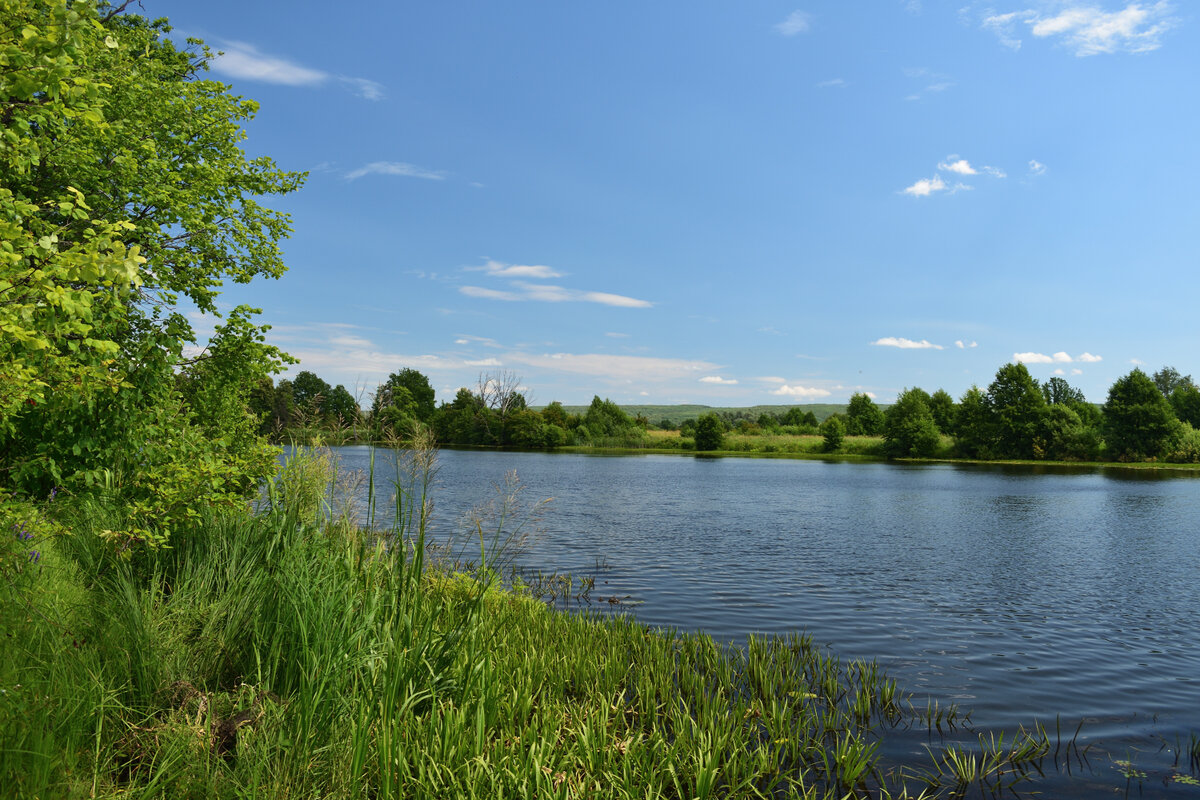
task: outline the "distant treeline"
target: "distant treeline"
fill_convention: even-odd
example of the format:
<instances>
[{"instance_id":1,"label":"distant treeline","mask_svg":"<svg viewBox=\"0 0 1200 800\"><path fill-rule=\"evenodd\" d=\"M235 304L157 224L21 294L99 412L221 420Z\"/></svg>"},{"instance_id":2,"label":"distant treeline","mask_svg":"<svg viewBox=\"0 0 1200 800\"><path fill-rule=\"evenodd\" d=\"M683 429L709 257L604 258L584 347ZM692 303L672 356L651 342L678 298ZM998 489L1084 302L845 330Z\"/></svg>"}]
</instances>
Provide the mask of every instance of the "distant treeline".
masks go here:
<instances>
[{"instance_id":1,"label":"distant treeline","mask_svg":"<svg viewBox=\"0 0 1200 800\"><path fill-rule=\"evenodd\" d=\"M838 451L844 436L880 436L882 454L893 458L944 455L974 459L1200 462L1200 390L1189 376L1167 366L1150 376L1138 368L1114 382L1103 405L1088 403L1081 392L1059 376L1040 384L1021 363L1001 366L988 388L972 387L956 401L946 390L904 389L893 404L882 409L869 395L857 392L841 410L819 419L810 409L791 407L781 413L755 409L713 410L676 424L667 417L655 421L640 413L631 416L610 400L595 397L589 407L567 409L558 401L536 410L528 405L517 376L506 373L482 377L475 389L461 388L453 401L438 406L428 378L414 369L402 369L378 387L365 409L343 386L333 387L307 370L276 385L266 380L252 399L264 432L279 441L303 440L384 442L407 436L417 424L428 427L440 444L545 449L569 446L624 447L672 446L701 451L721 450L726 435L823 435L828 451ZM648 432L655 430L679 431L675 444Z\"/></svg>"}]
</instances>

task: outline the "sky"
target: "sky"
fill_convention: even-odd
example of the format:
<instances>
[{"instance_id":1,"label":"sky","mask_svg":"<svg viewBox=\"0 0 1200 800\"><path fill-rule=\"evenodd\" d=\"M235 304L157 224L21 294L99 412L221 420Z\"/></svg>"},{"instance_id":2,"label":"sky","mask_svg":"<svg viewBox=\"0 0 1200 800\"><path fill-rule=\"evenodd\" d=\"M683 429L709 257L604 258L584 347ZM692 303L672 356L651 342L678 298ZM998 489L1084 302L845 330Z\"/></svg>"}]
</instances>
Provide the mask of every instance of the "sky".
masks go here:
<instances>
[{"instance_id":1,"label":"sky","mask_svg":"<svg viewBox=\"0 0 1200 800\"><path fill-rule=\"evenodd\" d=\"M410 366L427 375L442 401L498 372L519 380L532 404L589 402L594 394L623 403L733 406L844 401L860 390L887 404L906 386L961 393L990 384L999 366L1021 360L1039 381L1061 375L1096 403L1134 366L1197 373L1200 128L1198 6L1183 1L969 0L595 2L254 2L142 0L141 14L169 17L176 36L197 36L218 52L209 75L262 105L247 129L246 152L310 174L301 191L266 203L291 215L295 232L283 245L289 271L280 280L228 286L221 303L258 306L276 344L327 381L366 398L388 374Z\"/></svg>"}]
</instances>

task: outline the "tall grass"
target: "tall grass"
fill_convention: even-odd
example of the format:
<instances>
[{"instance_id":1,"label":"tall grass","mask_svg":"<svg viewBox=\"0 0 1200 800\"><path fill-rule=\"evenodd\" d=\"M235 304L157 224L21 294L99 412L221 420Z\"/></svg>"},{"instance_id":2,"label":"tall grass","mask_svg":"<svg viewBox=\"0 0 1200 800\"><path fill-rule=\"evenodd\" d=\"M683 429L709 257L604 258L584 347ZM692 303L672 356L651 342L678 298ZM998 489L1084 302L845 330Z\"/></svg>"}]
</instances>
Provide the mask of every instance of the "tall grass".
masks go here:
<instances>
[{"instance_id":1,"label":"tall grass","mask_svg":"<svg viewBox=\"0 0 1200 800\"><path fill-rule=\"evenodd\" d=\"M337 503L335 463L319 452L295 450L259 514L214 516L174 535L169 550L116 553L97 532L121 527L120 509L92 501L77 508L72 532L53 538L36 574L5 575L0 656L0 784L14 797L337 797L591 797L642 798L902 796L908 783L929 794L958 792L964 782L1011 782L1046 752L1039 743L981 743L976 763L961 749L931 750L923 765L886 765L880 744L896 730L932 731L932 719L871 664L839 662L804 637L751 638L743 648L720 646L707 637L652 631L628 618L562 614L495 583L497 553L519 502L511 483L504 484L493 514L480 514L473 536L481 549L470 573L451 571L426 562L432 452L409 451L390 527L362 528ZM958 712L937 715L952 726Z\"/></svg>"}]
</instances>

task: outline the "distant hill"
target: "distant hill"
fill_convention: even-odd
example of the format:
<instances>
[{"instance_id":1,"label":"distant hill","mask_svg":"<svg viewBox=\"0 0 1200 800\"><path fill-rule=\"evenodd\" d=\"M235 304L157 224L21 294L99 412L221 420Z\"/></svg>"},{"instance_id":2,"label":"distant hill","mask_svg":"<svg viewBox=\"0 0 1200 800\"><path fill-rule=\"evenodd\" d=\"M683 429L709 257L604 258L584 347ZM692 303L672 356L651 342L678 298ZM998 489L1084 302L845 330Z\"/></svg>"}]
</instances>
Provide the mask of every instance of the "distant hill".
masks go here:
<instances>
[{"instance_id":1,"label":"distant hill","mask_svg":"<svg viewBox=\"0 0 1200 800\"><path fill-rule=\"evenodd\" d=\"M847 404L818 404L776 405L757 405L749 407L718 407L686 404L674 405L632 405L620 404L620 408L627 414L633 417L641 414L655 424L665 419L676 425L688 419L694 419L705 413L714 412L743 412L755 419L763 413L771 413L781 416L791 408L797 407L805 411L810 411L821 421L835 413L845 413ZM587 412L588 406L575 405L571 406L565 405L564 410L572 414L582 415Z\"/></svg>"}]
</instances>

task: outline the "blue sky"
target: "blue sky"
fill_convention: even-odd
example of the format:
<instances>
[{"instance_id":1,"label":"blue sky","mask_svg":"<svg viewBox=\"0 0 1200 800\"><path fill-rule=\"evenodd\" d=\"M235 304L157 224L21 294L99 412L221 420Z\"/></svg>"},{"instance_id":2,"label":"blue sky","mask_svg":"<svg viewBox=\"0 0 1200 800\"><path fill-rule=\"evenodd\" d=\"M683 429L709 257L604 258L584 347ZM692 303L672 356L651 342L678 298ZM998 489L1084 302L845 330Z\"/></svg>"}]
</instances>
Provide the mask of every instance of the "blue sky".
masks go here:
<instances>
[{"instance_id":1,"label":"blue sky","mask_svg":"<svg viewBox=\"0 0 1200 800\"><path fill-rule=\"evenodd\" d=\"M535 403L587 403L595 393L625 403L772 404L845 401L856 390L890 403L902 387L944 388L957 397L975 383L985 388L1001 365L1018 358L1041 380L1060 373L1097 403L1133 365L1196 372L1196 324L1200 44L1193 5L1177 2L876 0L872 2L347 3L143 0L144 11L222 51L210 74L262 104L245 149L311 175L302 191L270 203L293 215L295 234L284 244L289 271L281 280L229 287L222 300L261 307L275 343L302 360L299 366L366 396L389 373L409 366L426 373L443 401L485 373L515 373Z\"/></svg>"}]
</instances>

